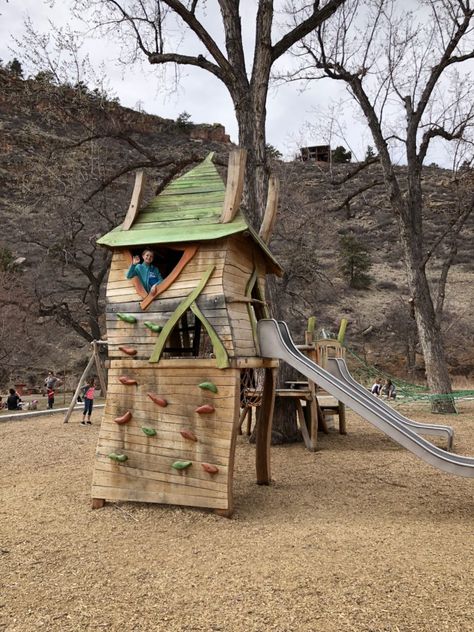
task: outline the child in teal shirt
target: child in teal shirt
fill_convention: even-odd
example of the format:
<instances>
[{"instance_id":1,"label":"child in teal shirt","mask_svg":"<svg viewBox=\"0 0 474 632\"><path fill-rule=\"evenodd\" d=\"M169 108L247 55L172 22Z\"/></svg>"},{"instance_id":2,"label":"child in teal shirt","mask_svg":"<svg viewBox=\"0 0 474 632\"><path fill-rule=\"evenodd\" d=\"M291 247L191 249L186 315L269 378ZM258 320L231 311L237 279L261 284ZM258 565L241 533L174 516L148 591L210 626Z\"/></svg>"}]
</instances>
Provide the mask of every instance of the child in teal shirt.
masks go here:
<instances>
[{"instance_id":1,"label":"child in teal shirt","mask_svg":"<svg viewBox=\"0 0 474 632\"><path fill-rule=\"evenodd\" d=\"M130 279L137 275L147 293L149 293L152 287L162 282L163 279L159 270L152 264L154 257L153 251L146 249L142 252L143 259L143 263L140 263L140 256L133 256L132 263L127 273L127 278Z\"/></svg>"}]
</instances>

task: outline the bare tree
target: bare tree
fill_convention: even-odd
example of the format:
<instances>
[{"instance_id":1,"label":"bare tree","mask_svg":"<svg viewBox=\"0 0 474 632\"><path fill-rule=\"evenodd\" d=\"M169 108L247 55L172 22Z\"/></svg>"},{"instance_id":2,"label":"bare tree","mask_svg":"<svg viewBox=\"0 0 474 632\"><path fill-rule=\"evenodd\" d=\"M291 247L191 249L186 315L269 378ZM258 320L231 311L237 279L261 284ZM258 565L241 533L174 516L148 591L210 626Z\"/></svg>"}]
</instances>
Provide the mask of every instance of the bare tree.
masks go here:
<instances>
[{"instance_id":1,"label":"bare tree","mask_svg":"<svg viewBox=\"0 0 474 632\"><path fill-rule=\"evenodd\" d=\"M129 60L141 55L152 65L163 66L172 64L178 67L197 67L212 75L224 84L232 100L239 129L239 144L248 150L246 177L246 209L250 220L256 227L260 222L265 205L268 170L265 134L267 98L271 71L276 62L295 44L314 29L329 19L346 0L329 0L325 2L298 2L300 13L293 26L276 37L276 11L273 0L258 0L255 22L255 44L250 64L246 59L242 23L243 11L236 0L218 0L212 3L196 0L75 0L76 14L94 24L105 33L115 33L126 46ZM183 33L182 37L172 37L175 32ZM213 33L223 40L222 46Z\"/></svg>"},{"instance_id":2,"label":"bare tree","mask_svg":"<svg viewBox=\"0 0 474 632\"><path fill-rule=\"evenodd\" d=\"M470 142L474 113L473 84L468 75L461 75L462 63L474 58L473 13L469 0L421 0L412 3L413 10L408 12L394 0L351 0L343 5L335 20L323 24L301 43L299 51L299 68L287 78L309 80L327 77L345 84L364 116L373 138L383 172L386 192L399 226L399 233L419 338L425 361L427 380L431 392L441 396L433 399L433 410L437 412L455 412L454 404L440 328L443 295L449 269L454 259L457 239L472 209L468 204L453 209L444 231L429 242L423 232L423 216L430 210L425 203L423 188L423 169L428 152L434 141ZM435 255L443 262L437 291L431 288L427 268ZM396 169L392 151L403 149L407 168L404 175Z\"/></svg>"}]
</instances>

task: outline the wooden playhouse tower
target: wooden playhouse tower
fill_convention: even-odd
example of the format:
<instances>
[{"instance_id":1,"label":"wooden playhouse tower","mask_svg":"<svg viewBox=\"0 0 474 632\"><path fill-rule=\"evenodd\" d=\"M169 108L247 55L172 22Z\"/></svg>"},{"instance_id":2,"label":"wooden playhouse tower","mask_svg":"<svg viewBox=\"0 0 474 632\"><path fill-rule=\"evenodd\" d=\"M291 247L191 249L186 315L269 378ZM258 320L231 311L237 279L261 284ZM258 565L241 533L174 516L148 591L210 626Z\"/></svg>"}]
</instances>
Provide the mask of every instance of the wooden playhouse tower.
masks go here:
<instances>
[{"instance_id":1,"label":"wooden playhouse tower","mask_svg":"<svg viewBox=\"0 0 474 632\"><path fill-rule=\"evenodd\" d=\"M107 332L110 364L107 397L98 440L92 484L93 507L101 507L106 500L124 500L206 507L228 516L233 512L232 486L234 454L239 422L241 371L251 368L265 368L266 385L257 439L257 482L270 483L268 454L277 362L259 357L256 329L257 319L269 316L265 299L265 274L282 272L266 245L273 226L278 196L278 181L271 179L266 213L258 236L239 210L246 153L239 149L231 154L226 188L209 155L195 168L173 181L144 207L139 206L144 177L138 173L129 209L123 223L100 239L99 243L112 249L113 253L107 288ZM140 255L145 247L152 249L164 280L148 295L136 276L128 281L126 274L133 256Z\"/></svg>"}]
</instances>

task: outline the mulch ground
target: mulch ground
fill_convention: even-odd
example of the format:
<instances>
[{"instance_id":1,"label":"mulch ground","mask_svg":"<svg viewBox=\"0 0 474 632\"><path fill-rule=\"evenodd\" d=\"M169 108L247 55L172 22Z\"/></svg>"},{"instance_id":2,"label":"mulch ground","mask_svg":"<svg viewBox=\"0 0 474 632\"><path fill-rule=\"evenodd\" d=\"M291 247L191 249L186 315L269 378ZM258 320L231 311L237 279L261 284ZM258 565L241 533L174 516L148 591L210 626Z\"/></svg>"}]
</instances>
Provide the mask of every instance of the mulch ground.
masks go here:
<instances>
[{"instance_id":1,"label":"mulch ground","mask_svg":"<svg viewBox=\"0 0 474 632\"><path fill-rule=\"evenodd\" d=\"M444 474L422 462L349 411L347 436L320 435L318 453L308 453L301 444L272 447L272 486L259 488L254 481L255 448L241 437L237 446L234 490L236 511L231 521L201 510L130 503L113 503L93 512L90 507L90 487L98 425L81 427L77 411L68 425L62 424L62 414L0 423L1 450L0 630L17 631L214 631L429 632L474 630L474 480ZM460 402L460 414L447 420L432 416L419 406L401 410L419 421L447 422L455 428L455 452L474 456L474 402Z\"/></svg>"}]
</instances>

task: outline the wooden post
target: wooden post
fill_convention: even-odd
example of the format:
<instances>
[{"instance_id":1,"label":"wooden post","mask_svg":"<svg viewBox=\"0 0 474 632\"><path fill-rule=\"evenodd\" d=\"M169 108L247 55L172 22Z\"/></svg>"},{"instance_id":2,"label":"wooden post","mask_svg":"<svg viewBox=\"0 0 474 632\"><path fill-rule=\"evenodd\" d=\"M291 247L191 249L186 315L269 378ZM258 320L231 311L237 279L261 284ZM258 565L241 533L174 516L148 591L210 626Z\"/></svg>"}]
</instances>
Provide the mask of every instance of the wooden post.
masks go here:
<instances>
[{"instance_id":1,"label":"wooden post","mask_svg":"<svg viewBox=\"0 0 474 632\"><path fill-rule=\"evenodd\" d=\"M267 199L265 212L262 223L260 228L259 235L266 244L270 241L276 219L279 197L279 193L280 185L279 181L275 176L271 176L269 180Z\"/></svg>"},{"instance_id":2,"label":"wooden post","mask_svg":"<svg viewBox=\"0 0 474 632\"><path fill-rule=\"evenodd\" d=\"M339 418L339 434L343 435L347 435L346 424L345 406L343 402L339 402L338 410Z\"/></svg>"},{"instance_id":3,"label":"wooden post","mask_svg":"<svg viewBox=\"0 0 474 632\"><path fill-rule=\"evenodd\" d=\"M223 208L220 219L220 223L227 223L233 220L240 206L244 182L244 176L247 153L245 149L240 148L230 153L225 198Z\"/></svg>"},{"instance_id":4,"label":"wooden post","mask_svg":"<svg viewBox=\"0 0 474 632\"><path fill-rule=\"evenodd\" d=\"M306 330L308 334L311 334L311 342L315 341L314 340L314 336L316 329L316 317L313 316L308 318L307 329L308 330ZM306 343L309 344L309 343L310 342Z\"/></svg>"},{"instance_id":5,"label":"wooden post","mask_svg":"<svg viewBox=\"0 0 474 632\"><path fill-rule=\"evenodd\" d=\"M348 322L344 317L341 321L339 330L337 338L337 340L342 346L344 339L346 330Z\"/></svg>"},{"instance_id":6,"label":"wooden post","mask_svg":"<svg viewBox=\"0 0 474 632\"><path fill-rule=\"evenodd\" d=\"M106 397L107 389L106 381L98 349L98 344L108 344L101 341L95 341L95 340L91 343L93 347L93 353L95 360L96 368L99 381L101 389L101 393L102 397Z\"/></svg>"},{"instance_id":7,"label":"wooden post","mask_svg":"<svg viewBox=\"0 0 474 632\"><path fill-rule=\"evenodd\" d=\"M131 227L136 217L139 210L144 189L145 181L145 176L143 171L138 171L136 174L134 187L129 207L124 221L122 225L122 230L129 230Z\"/></svg>"},{"instance_id":8,"label":"wooden post","mask_svg":"<svg viewBox=\"0 0 474 632\"><path fill-rule=\"evenodd\" d=\"M271 481L270 449L271 439L271 433L274 408L277 371L273 368L266 368L264 385L261 404L258 410L256 428L255 432L256 436L256 468L257 484L262 485L269 485Z\"/></svg>"}]
</instances>

